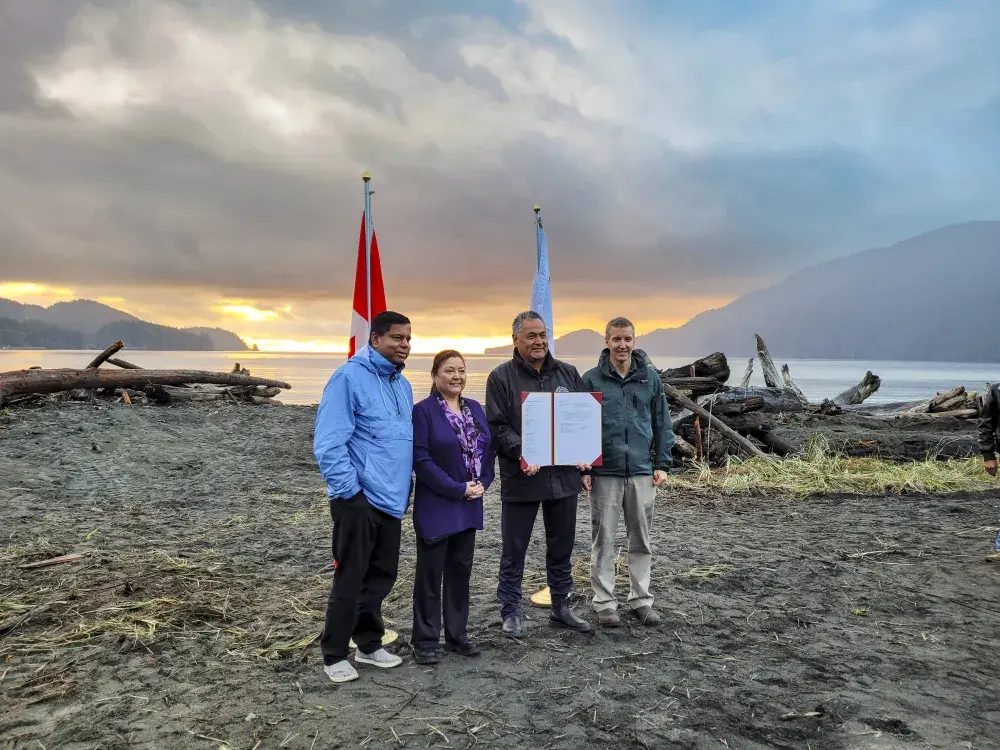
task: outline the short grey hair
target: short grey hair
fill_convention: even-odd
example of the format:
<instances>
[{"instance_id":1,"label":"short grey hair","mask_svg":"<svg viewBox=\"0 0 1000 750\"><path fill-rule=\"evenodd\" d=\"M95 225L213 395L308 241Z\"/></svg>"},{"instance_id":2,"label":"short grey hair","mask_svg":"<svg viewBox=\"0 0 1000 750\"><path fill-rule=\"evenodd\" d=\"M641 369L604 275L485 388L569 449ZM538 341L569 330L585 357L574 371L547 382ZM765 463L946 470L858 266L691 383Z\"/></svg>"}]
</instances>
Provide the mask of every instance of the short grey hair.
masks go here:
<instances>
[{"instance_id":1,"label":"short grey hair","mask_svg":"<svg viewBox=\"0 0 1000 750\"><path fill-rule=\"evenodd\" d=\"M541 315L534 311L529 310L519 313L514 319L512 325L512 335L517 336L523 327L524 323L529 320L537 320L542 321L543 326L545 322Z\"/></svg>"},{"instance_id":2,"label":"short grey hair","mask_svg":"<svg viewBox=\"0 0 1000 750\"><path fill-rule=\"evenodd\" d=\"M605 335L607 339L610 335L610 330L613 328L632 328L634 336L635 332L635 326L630 320L624 317L615 317L606 324Z\"/></svg>"}]
</instances>

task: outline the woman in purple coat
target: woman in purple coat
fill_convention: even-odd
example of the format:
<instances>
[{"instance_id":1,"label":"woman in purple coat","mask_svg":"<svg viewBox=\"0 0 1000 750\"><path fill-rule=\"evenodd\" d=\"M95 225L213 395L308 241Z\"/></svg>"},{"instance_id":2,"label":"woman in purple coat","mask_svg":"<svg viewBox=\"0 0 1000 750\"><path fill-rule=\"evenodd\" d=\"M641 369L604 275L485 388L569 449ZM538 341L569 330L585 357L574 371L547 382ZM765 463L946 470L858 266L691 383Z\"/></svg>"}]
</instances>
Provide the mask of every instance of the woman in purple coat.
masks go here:
<instances>
[{"instance_id":1,"label":"woman in purple coat","mask_svg":"<svg viewBox=\"0 0 1000 750\"><path fill-rule=\"evenodd\" d=\"M433 385L431 395L413 407L414 468L416 476L413 507L413 519L416 536L417 556L413 596L413 622L411 642L416 662L420 664L437 664L443 610L445 649L467 656L479 655L480 648L468 639L469 588L477 531L483 528L483 494L493 480L495 456L484 411L477 401L461 397L467 381L465 360L458 351L446 350L435 355L432 367Z\"/></svg>"}]
</instances>

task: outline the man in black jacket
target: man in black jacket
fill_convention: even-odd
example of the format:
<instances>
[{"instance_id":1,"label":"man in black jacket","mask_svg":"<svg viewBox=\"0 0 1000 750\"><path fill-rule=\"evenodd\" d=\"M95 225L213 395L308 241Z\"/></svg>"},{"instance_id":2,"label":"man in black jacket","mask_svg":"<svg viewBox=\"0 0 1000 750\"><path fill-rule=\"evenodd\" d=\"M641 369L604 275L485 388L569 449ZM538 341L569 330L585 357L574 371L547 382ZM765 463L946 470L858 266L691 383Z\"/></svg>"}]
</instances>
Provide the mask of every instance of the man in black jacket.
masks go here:
<instances>
[{"instance_id":1,"label":"man in black jacket","mask_svg":"<svg viewBox=\"0 0 1000 750\"><path fill-rule=\"evenodd\" d=\"M546 536L546 568L552 603L550 619L554 624L581 632L589 632L590 624L575 615L567 602L572 586L571 556L575 539L577 502L581 487L581 471L590 468L561 466L521 468L521 392L586 392L586 387L577 369L556 359L549 353L544 321L536 312L520 313L514 320L512 330L515 349L512 359L493 370L488 378L486 392L486 412L500 466L502 513L502 547L498 591L504 633L520 638L522 628L520 612L525 556L539 506L542 510Z\"/></svg>"},{"instance_id":2,"label":"man in black jacket","mask_svg":"<svg viewBox=\"0 0 1000 750\"><path fill-rule=\"evenodd\" d=\"M989 386L983 395L980 407L979 432L979 446L984 458L984 463L987 473L994 477L998 474L997 455L1000 445L1000 383ZM995 544L995 553L987 557L988 561L1000 563L1000 534L998 534Z\"/></svg>"}]
</instances>

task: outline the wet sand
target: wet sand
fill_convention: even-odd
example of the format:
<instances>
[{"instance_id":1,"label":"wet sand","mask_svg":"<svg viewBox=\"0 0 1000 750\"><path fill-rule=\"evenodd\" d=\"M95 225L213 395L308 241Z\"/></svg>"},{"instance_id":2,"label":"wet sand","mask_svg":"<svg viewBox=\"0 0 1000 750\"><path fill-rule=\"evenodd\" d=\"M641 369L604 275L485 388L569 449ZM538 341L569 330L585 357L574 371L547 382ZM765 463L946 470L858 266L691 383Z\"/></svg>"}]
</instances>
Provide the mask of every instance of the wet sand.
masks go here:
<instances>
[{"instance_id":1,"label":"wet sand","mask_svg":"<svg viewBox=\"0 0 1000 750\"><path fill-rule=\"evenodd\" d=\"M496 492L488 494L486 530L480 535L474 574L471 631L485 651L477 660L446 654L436 668L417 667L407 653L414 548L410 520L405 518L400 578L385 609L405 664L396 670L362 669L359 681L338 687L325 680L316 643L329 586L330 539L327 503L311 453L312 409L306 407L194 406L172 407L68 404L0 413L0 634L0 718L0 746L16 748L175 747L210 748L444 747L561 748L799 748L996 747L1000 716L995 689L1000 663L996 637L1000 605L1000 567L982 562L996 532L1000 491L971 495L882 497L746 498L661 493L655 521L654 597L665 623L650 629L624 615L622 627L582 636L551 629L544 610L526 606L530 626L521 642L502 637L495 595L499 550L499 510ZM576 562L580 614L594 622L587 599L589 510L585 495L579 505ZM540 523L527 562L526 593L544 585L544 549ZM83 553L84 562L34 570L18 566L64 553ZM628 593L623 565L618 594Z\"/></svg>"}]
</instances>

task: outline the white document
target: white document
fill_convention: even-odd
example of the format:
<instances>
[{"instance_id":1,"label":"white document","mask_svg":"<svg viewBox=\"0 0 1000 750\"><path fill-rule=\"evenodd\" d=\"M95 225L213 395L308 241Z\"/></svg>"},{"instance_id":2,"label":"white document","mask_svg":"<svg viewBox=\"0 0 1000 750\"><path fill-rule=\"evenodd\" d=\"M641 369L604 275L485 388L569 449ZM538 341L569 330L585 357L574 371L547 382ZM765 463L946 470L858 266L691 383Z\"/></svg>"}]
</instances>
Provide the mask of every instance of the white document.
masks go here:
<instances>
[{"instance_id":1,"label":"white document","mask_svg":"<svg viewBox=\"0 0 1000 750\"><path fill-rule=\"evenodd\" d=\"M539 393L522 393L521 428L521 467L534 466L552 466L552 457L553 415L551 393Z\"/></svg>"},{"instance_id":2,"label":"white document","mask_svg":"<svg viewBox=\"0 0 1000 750\"><path fill-rule=\"evenodd\" d=\"M590 393L554 393L554 437L553 456L555 465L599 464L602 452L602 402Z\"/></svg>"},{"instance_id":3,"label":"white document","mask_svg":"<svg viewBox=\"0 0 1000 750\"><path fill-rule=\"evenodd\" d=\"M601 411L601 394L581 393L551 393L534 392L522 393L521 456L521 467L562 465L573 466L580 464L600 465L602 448Z\"/></svg>"}]
</instances>

